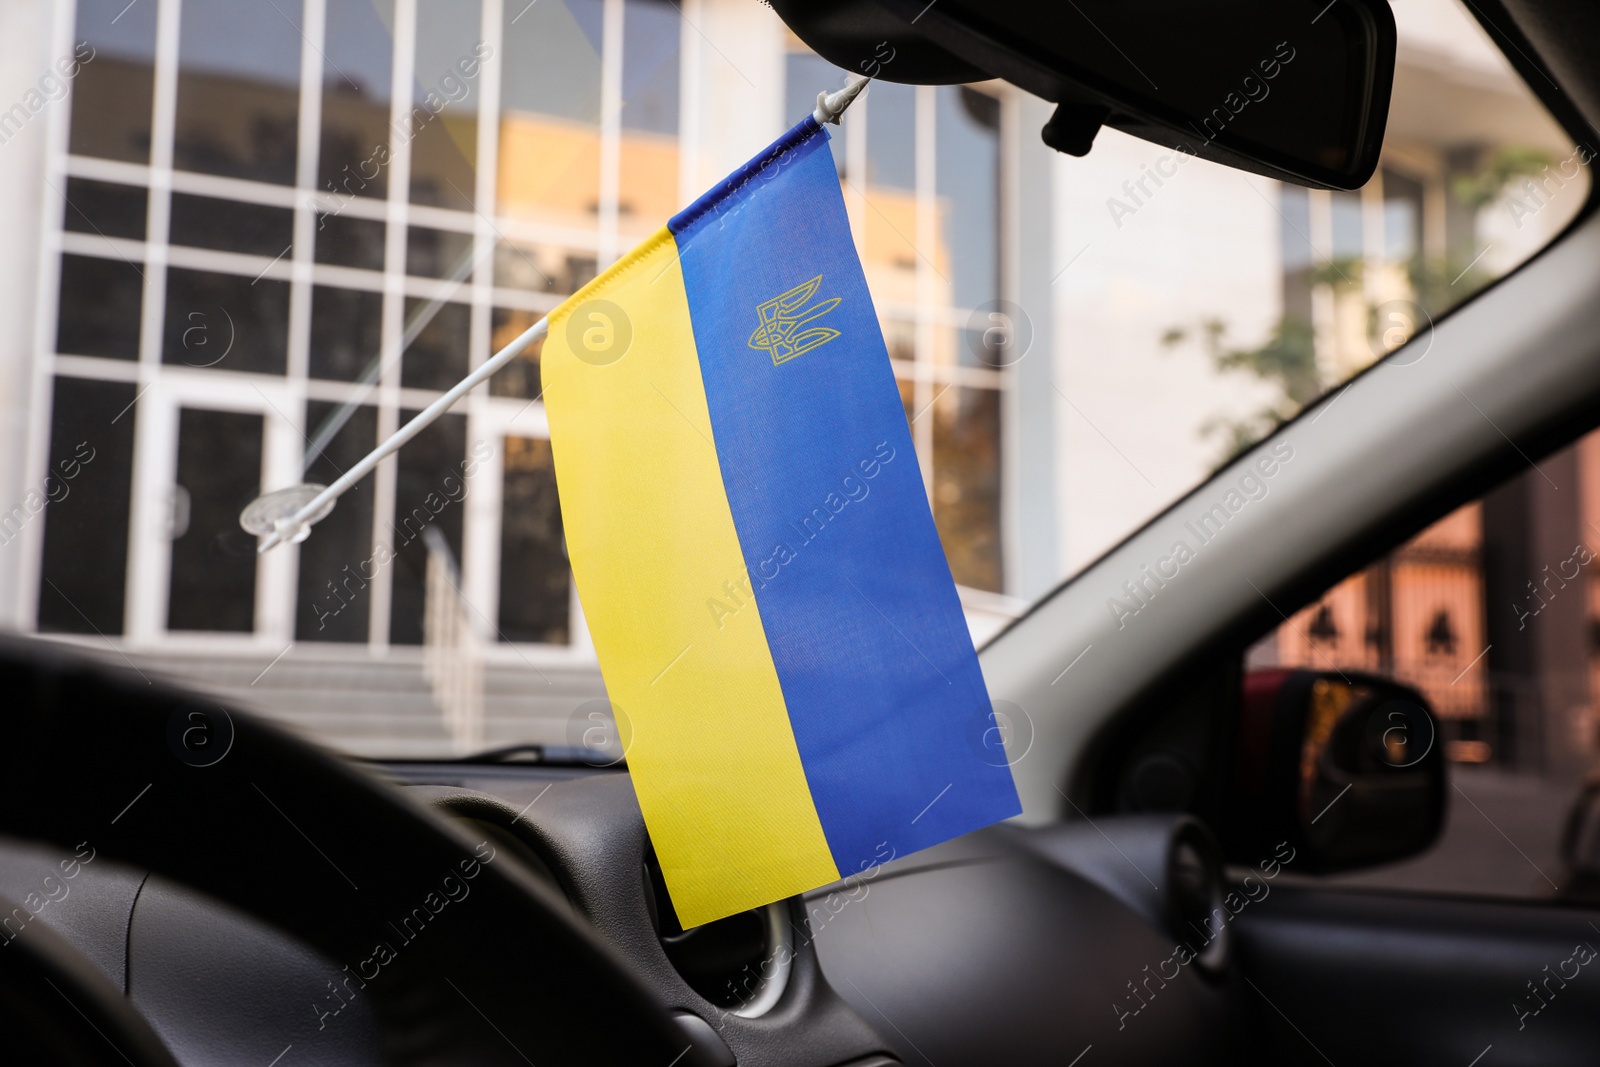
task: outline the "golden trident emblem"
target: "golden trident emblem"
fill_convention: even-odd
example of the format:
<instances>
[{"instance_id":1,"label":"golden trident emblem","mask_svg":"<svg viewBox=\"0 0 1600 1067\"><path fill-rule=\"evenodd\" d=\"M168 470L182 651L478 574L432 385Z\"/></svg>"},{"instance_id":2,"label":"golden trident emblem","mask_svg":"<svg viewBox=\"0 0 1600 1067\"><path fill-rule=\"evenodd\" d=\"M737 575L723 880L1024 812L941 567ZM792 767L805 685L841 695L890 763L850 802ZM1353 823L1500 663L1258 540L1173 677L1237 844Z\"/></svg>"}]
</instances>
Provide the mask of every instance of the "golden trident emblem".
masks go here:
<instances>
[{"instance_id":1,"label":"golden trident emblem","mask_svg":"<svg viewBox=\"0 0 1600 1067\"><path fill-rule=\"evenodd\" d=\"M836 297L806 307L820 287L823 276L819 275L757 306L756 311L760 324L747 341L749 347L769 352L775 366L794 358L840 336L840 331L824 326L803 327L830 312L842 301Z\"/></svg>"}]
</instances>

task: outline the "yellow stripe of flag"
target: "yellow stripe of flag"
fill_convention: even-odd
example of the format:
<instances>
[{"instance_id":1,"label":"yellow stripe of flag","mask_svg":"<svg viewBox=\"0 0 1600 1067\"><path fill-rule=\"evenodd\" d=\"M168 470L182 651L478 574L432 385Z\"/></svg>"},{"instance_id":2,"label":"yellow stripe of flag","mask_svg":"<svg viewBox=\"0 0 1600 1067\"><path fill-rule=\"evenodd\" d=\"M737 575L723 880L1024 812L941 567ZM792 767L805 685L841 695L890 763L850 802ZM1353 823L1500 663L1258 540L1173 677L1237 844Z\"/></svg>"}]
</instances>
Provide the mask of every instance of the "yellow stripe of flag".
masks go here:
<instances>
[{"instance_id":1,"label":"yellow stripe of flag","mask_svg":"<svg viewBox=\"0 0 1600 1067\"><path fill-rule=\"evenodd\" d=\"M627 756L640 803L684 927L811 889L839 876L810 793L760 615L754 605L717 620L705 605L746 571L719 464L676 244L665 228L553 312L541 359L546 404L572 566L612 703L632 727ZM593 328L632 332L624 354L597 359L583 344L583 332ZM649 783L676 782L671 798ZM633 716L634 708L671 710Z\"/></svg>"}]
</instances>

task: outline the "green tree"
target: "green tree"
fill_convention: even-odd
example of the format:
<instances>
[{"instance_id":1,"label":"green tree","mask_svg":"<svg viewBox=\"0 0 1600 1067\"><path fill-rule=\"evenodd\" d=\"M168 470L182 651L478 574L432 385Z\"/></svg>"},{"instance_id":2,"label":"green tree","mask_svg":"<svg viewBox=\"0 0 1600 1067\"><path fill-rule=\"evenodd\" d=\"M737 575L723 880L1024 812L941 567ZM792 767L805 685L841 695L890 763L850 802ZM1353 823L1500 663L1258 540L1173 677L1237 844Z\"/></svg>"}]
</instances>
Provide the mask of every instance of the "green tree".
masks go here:
<instances>
[{"instance_id":1,"label":"green tree","mask_svg":"<svg viewBox=\"0 0 1600 1067\"><path fill-rule=\"evenodd\" d=\"M1263 408L1241 418L1214 416L1201 425L1201 436L1220 441L1219 466L1254 444L1321 394L1323 386L1316 359L1314 332L1310 322L1298 316L1289 316L1278 320L1265 344L1255 348L1228 345L1226 324L1216 317L1203 320L1195 327L1169 327L1161 336L1162 345L1170 350L1191 341L1198 344L1217 370L1227 373L1245 373L1276 386L1277 397Z\"/></svg>"},{"instance_id":2,"label":"green tree","mask_svg":"<svg viewBox=\"0 0 1600 1067\"><path fill-rule=\"evenodd\" d=\"M1227 343L1227 323L1215 315L1190 326L1168 326L1159 339L1169 351L1191 342L1197 345L1219 372L1246 373L1275 387L1276 398L1266 406L1242 418L1217 415L1201 424L1201 436L1220 441L1219 466L1225 464L1320 396L1329 383L1323 381L1317 364L1313 324L1299 316L1285 316L1274 325L1268 340L1257 348L1238 348ZM1405 264L1414 301L1430 319L1441 315L1494 280L1478 265L1478 259L1463 260L1456 256L1430 257L1419 254ZM1489 155L1476 170L1457 176L1451 183L1451 195L1473 214L1495 201L1518 178L1539 174L1551 164L1549 154L1533 148L1505 147ZM1363 291L1365 261L1358 257L1340 257L1313 268L1308 279L1313 286L1328 285L1341 294ZM1368 305L1369 335L1379 335L1378 308Z\"/></svg>"},{"instance_id":3,"label":"green tree","mask_svg":"<svg viewBox=\"0 0 1600 1067\"><path fill-rule=\"evenodd\" d=\"M1451 192L1460 203L1474 213L1491 204L1515 179L1538 174L1549 167L1553 161L1549 154L1539 149L1511 146L1502 148L1493 153L1475 170L1457 175L1451 182Z\"/></svg>"}]
</instances>

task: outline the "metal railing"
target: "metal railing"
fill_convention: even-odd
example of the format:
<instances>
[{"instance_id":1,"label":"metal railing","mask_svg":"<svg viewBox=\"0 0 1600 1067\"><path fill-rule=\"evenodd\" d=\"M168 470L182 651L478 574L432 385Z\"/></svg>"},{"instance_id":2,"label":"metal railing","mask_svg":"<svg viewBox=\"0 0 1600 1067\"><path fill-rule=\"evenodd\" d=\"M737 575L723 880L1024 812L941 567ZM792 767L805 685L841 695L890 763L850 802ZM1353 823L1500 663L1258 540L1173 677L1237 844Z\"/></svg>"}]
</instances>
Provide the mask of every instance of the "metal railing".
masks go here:
<instances>
[{"instance_id":1,"label":"metal railing","mask_svg":"<svg viewBox=\"0 0 1600 1067\"><path fill-rule=\"evenodd\" d=\"M421 535L428 553L425 580L423 668L434 701L439 709L458 755L482 749L484 729L483 654L471 624L470 609L460 591L460 570L444 536L435 526L428 526Z\"/></svg>"}]
</instances>

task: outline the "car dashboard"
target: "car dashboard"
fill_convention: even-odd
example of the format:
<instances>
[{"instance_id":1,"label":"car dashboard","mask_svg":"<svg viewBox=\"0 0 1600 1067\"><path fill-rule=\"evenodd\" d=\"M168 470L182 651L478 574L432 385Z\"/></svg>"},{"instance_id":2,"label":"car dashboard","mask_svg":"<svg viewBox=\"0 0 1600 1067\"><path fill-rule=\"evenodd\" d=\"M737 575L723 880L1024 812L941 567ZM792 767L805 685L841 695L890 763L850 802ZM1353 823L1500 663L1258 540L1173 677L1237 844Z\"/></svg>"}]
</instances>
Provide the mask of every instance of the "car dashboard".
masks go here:
<instances>
[{"instance_id":1,"label":"car dashboard","mask_svg":"<svg viewBox=\"0 0 1600 1067\"><path fill-rule=\"evenodd\" d=\"M626 771L582 765L440 763L372 764L411 799L466 824L484 862L519 864L550 886L578 918L595 928L669 1011L705 1061L723 1067L881 1067L888 1064L1073 1064L1093 1048L1095 1063L1202 1062L1228 1047L1236 982L1229 951L1224 876L1207 832L1185 817L1144 817L1034 829L994 826L795 898L685 931L674 917ZM56 848L0 838L0 898L43 900L37 914L120 986L182 1064L374 1064L404 1062L360 991L383 957L333 961L263 922L172 881L99 857L57 894L37 895L60 861ZM425 933L429 912L388 917L394 954ZM439 908L467 898L469 880L441 889ZM560 959L534 959L529 968L561 967Z\"/></svg>"}]
</instances>

